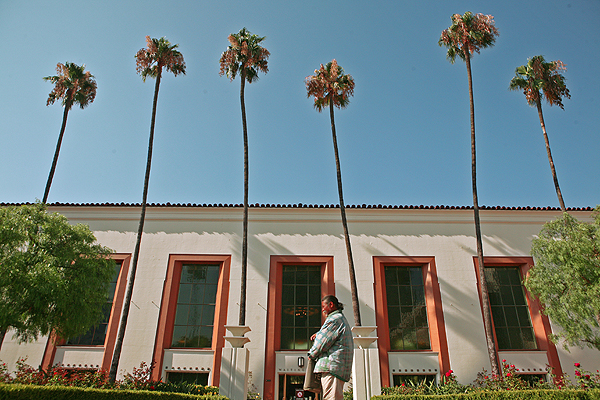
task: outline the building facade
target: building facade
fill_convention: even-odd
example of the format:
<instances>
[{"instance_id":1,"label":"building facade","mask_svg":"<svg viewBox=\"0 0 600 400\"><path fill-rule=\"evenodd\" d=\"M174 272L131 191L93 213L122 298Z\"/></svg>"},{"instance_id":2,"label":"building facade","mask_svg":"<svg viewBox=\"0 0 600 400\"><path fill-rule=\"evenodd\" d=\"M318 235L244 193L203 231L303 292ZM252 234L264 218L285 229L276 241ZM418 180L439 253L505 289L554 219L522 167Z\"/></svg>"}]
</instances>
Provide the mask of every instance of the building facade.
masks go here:
<instances>
[{"instance_id":1,"label":"building facade","mask_svg":"<svg viewBox=\"0 0 600 400\"><path fill-rule=\"evenodd\" d=\"M468 207L412 207L360 206L347 209L354 259L362 325L376 327L374 343L364 348L370 353L369 378L377 381L374 387L389 386L410 380L437 380L451 368L461 383L471 383L483 369L490 370L482 317L472 209ZM143 363L155 363L154 378L172 381L184 380L219 386L222 377L222 350L227 348L225 325L237 325L240 297L242 214L241 206L173 205L149 205L120 364L120 376ZM247 314L250 387L267 399L279 399L298 386L306 370L304 361L312 335L321 326L320 300L324 294L335 294L347 307L344 313L353 326L348 266L338 207L332 206L303 206L257 205L250 207L248 249ZM531 241L545 223L561 215L558 209L502 208L482 208L481 215L485 266L494 326L494 339L501 358L515 364L524 375L544 376L548 364L557 373L573 373L573 362L578 362L591 371L600 368L600 353L596 350L572 348L569 353L547 339L556 327L541 313L539 304L525 290L521 281L534 262L530 254ZM59 364L71 368L108 369L111 361L139 219L140 206L123 204L51 205L49 211L64 214L73 223L88 224L101 244L114 250L116 270L104 323L78 338L41 338L34 343L18 344L8 331L0 350L0 357L13 371L18 358L27 357L27 364L47 366ZM591 221L591 209L569 211L578 219Z\"/></svg>"}]
</instances>

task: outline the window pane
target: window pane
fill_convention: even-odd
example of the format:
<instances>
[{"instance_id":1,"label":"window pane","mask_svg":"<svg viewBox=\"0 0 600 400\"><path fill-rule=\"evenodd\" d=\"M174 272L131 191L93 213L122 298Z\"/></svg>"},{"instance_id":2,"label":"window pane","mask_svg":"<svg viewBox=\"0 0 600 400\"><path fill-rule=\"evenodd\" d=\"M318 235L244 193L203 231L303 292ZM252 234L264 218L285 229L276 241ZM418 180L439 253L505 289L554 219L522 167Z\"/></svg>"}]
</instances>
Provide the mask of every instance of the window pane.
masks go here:
<instances>
[{"instance_id":1,"label":"window pane","mask_svg":"<svg viewBox=\"0 0 600 400\"><path fill-rule=\"evenodd\" d=\"M214 314L215 306L211 305L205 305L202 314L201 326L212 326L214 321Z\"/></svg>"},{"instance_id":2,"label":"window pane","mask_svg":"<svg viewBox=\"0 0 600 400\"><path fill-rule=\"evenodd\" d=\"M504 308L500 306L492 306L491 309L493 321L495 326L498 327L503 327L507 326L504 314Z\"/></svg>"},{"instance_id":3,"label":"window pane","mask_svg":"<svg viewBox=\"0 0 600 400\"><path fill-rule=\"evenodd\" d=\"M167 372L167 381L171 383L185 383L197 385L202 385L204 386L208 385L208 381L209 373L194 373L184 372L186 373L178 372Z\"/></svg>"},{"instance_id":4,"label":"window pane","mask_svg":"<svg viewBox=\"0 0 600 400\"><path fill-rule=\"evenodd\" d=\"M186 326L174 326L172 345L172 347L185 347L186 333Z\"/></svg>"},{"instance_id":5,"label":"window pane","mask_svg":"<svg viewBox=\"0 0 600 400\"><path fill-rule=\"evenodd\" d=\"M187 325L196 326L202 325L201 321L201 317L204 306L202 305L192 305L190 306L189 307L189 312L188 316Z\"/></svg>"},{"instance_id":6,"label":"window pane","mask_svg":"<svg viewBox=\"0 0 600 400\"><path fill-rule=\"evenodd\" d=\"M303 285L307 285L308 283L308 274L306 270L298 269L297 268L296 275L296 284Z\"/></svg>"},{"instance_id":7,"label":"window pane","mask_svg":"<svg viewBox=\"0 0 600 400\"><path fill-rule=\"evenodd\" d=\"M306 328L296 328L295 331L295 349L298 350L303 349L307 350L309 349L308 345L309 339L308 329Z\"/></svg>"},{"instance_id":8,"label":"window pane","mask_svg":"<svg viewBox=\"0 0 600 400\"><path fill-rule=\"evenodd\" d=\"M412 286L422 286L423 284L423 277L422 268L420 267L418 268L410 268L410 282Z\"/></svg>"},{"instance_id":9,"label":"window pane","mask_svg":"<svg viewBox=\"0 0 600 400\"><path fill-rule=\"evenodd\" d=\"M287 327L293 326L294 322L294 315L295 315L293 306L284 306L286 307L282 307L282 312L281 325Z\"/></svg>"},{"instance_id":10,"label":"window pane","mask_svg":"<svg viewBox=\"0 0 600 400\"><path fill-rule=\"evenodd\" d=\"M309 284L317 286L320 291L321 278L321 274L320 267L316 266L309 268L308 274L309 278Z\"/></svg>"},{"instance_id":11,"label":"window pane","mask_svg":"<svg viewBox=\"0 0 600 400\"><path fill-rule=\"evenodd\" d=\"M187 325L188 318L189 312L189 305L179 305L176 310L175 325Z\"/></svg>"},{"instance_id":12,"label":"window pane","mask_svg":"<svg viewBox=\"0 0 600 400\"><path fill-rule=\"evenodd\" d=\"M486 267L485 273L488 280L488 288L492 314L499 350L535 349L536 347L530 316L518 267Z\"/></svg>"},{"instance_id":13,"label":"window pane","mask_svg":"<svg viewBox=\"0 0 600 400\"><path fill-rule=\"evenodd\" d=\"M406 386L410 386L412 385L417 386L421 384L430 384L436 382L436 375L393 375L393 386L400 386L404 384Z\"/></svg>"},{"instance_id":14,"label":"window pane","mask_svg":"<svg viewBox=\"0 0 600 400\"><path fill-rule=\"evenodd\" d=\"M511 286L501 285L500 290L501 300L503 305L514 305L514 299Z\"/></svg>"},{"instance_id":15,"label":"window pane","mask_svg":"<svg viewBox=\"0 0 600 400\"><path fill-rule=\"evenodd\" d=\"M297 286L296 289L296 304L299 305L307 305L308 299L308 286Z\"/></svg>"},{"instance_id":16,"label":"window pane","mask_svg":"<svg viewBox=\"0 0 600 400\"><path fill-rule=\"evenodd\" d=\"M425 304L425 300L424 289L422 286L413 286L412 295L412 299L413 305L423 305Z\"/></svg>"},{"instance_id":17,"label":"window pane","mask_svg":"<svg viewBox=\"0 0 600 400\"><path fill-rule=\"evenodd\" d=\"M321 289L320 284L318 285L311 285L309 288L309 295L308 293L309 299L321 298ZM307 304L309 304L308 301Z\"/></svg>"},{"instance_id":18,"label":"window pane","mask_svg":"<svg viewBox=\"0 0 600 400\"><path fill-rule=\"evenodd\" d=\"M292 285L283 285L282 288L282 305L293 305L294 303L294 286Z\"/></svg>"},{"instance_id":19,"label":"window pane","mask_svg":"<svg viewBox=\"0 0 600 400\"><path fill-rule=\"evenodd\" d=\"M504 307L505 315L507 326L519 326L519 322L517 316L516 308L511 306L512 307Z\"/></svg>"},{"instance_id":20,"label":"window pane","mask_svg":"<svg viewBox=\"0 0 600 400\"><path fill-rule=\"evenodd\" d=\"M295 309L295 326L298 327L306 327L307 325L308 318L307 314L308 308L305 306L297 306Z\"/></svg>"},{"instance_id":21,"label":"window pane","mask_svg":"<svg viewBox=\"0 0 600 400\"><path fill-rule=\"evenodd\" d=\"M204 302L204 298L206 285L204 284L184 284L180 286L187 287L189 287L183 290L189 290L191 293L190 300L189 298L189 303L194 304L201 304Z\"/></svg>"},{"instance_id":22,"label":"window pane","mask_svg":"<svg viewBox=\"0 0 600 400\"><path fill-rule=\"evenodd\" d=\"M521 286L514 286L512 287L513 291L513 295L515 300L515 304L527 304L525 297L525 295Z\"/></svg>"},{"instance_id":23,"label":"window pane","mask_svg":"<svg viewBox=\"0 0 600 400\"><path fill-rule=\"evenodd\" d=\"M416 333L417 345L418 349L429 349L430 347L429 334L427 327L424 328L418 329L417 329Z\"/></svg>"},{"instance_id":24,"label":"window pane","mask_svg":"<svg viewBox=\"0 0 600 400\"><path fill-rule=\"evenodd\" d=\"M413 329L405 329L404 332L403 336L404 344L404 350L414 350L418 348L417 344L416 331Z\"/></svg>"},{"instance_id":25,"label":"window pane","mask_svg":"<svg viewBox=\"0 0 600 400\"><path fill-rule=\"evenodd\" d=\"M321 323L321 266L307 265L283 265L282 270L282 291L281 328L280 350L305 350L309 348L310 336L319 330Z\"/></svg>"},{"instance_id":26,"label":"window pane","mask_svg":"<svg viewBox=\"0 0 600 400\"><path fill-rule=\"evenodd\" d=\"M178 301L176 311L172 347L206 348L210 348L212 344L212 337L218 280L220 265L190 264L182 265Z\"/></svg>"},{"instance_id":27,"label":"window pane","mask_svg":"<svg viewBox=\"0 0 600 400\"><path fill-rule=\"evenodd\" d=\"M510 349L510 340L508 330L507 328L497 327L496 327L495 331L499 349Z\"/></svg>"},{"instance_id":28,"label":"window pane","mask_svg":"<svg viewBox=\"0 0 600 400\"><path fill-rule=\"evenodd\" d=\"M191 298L191 293L192 285L180 285L178 297L178 303L189 303Z\"/></svg>"},{"instance_id":29,"label":"window pane","mask_svg":"<svg viewBox=\"0 0 600 400\"><path fill-rule=\"evenodd\" d=\"M520 328L516 328L509 327L508 332L511 344L511 348L514 349L523 349L523 340L521 334L521 330Z\"/></svg>"},{"instance_id":30,"label":"window pane","mask_svg":"<svg viewBox=\"0 0 600 400\"><path fill-rule=\"evenodd\" d=\"M321 324L321 311L319 307L311 306L313 307L309 307L308 315L308 319L309 327L319 327Z\"/></svg>"},{"instance_id":31,"label":"window pane","mask_svg":"<svg viewBox=\"0 0 600 400\"><path fill-rule=\"evenodd\" d=\"M394 268L385 268L385 276L386 284L389 285L398 285L398 281L397 270Z\"/></svg>"},{"instance_id":32,"label":"window pane","mask_svg":"<svg viewBox=\"0 0 600 400\"><path fill-rule=\"evenodd\" d=\"M428 325L427 320L427 316L426 312L427 312L425 305L418 307L416 312L415 315L415 325L418 327L427 327Z\"/></svg>"},{"instance_id":33,"label":"window pane","mask_svg":"<svg viewBox=\"0 0 600 400\"><path fill-rule=\"evenodd\" d=\"M422 267L385 266L385 277L390 279L385 281L387 297L387 308L390 336L391 350L431 349L429 334Z\"/></svg>"},{"instance_id":34,"label":"window pane","mask_svg":"<svg viewBox=\"0 0 600 400\"><path fill-rule=\"evenodd\" d=\"M388 319L390 331L394 328L395 328L399 326L401 321L400 308L398 307L389 307L388 305Z\"/></svg>"},{"instance_id":35,"label":"window pane","mask_svg":"<svg viewBox=\"0 0 600 400\"><path fill-rule=\"evenodd\" d=\"M87 332L77 337L67 339L66 344L69 345L104 345L109 321L116 290L116 287L122 264L121 260L115 263L115 267L113 276L108 286L106 303L103 309L103 316L98 325L93 327Z\"/></svg>"},{"instance_id":36,"label":"window pane","mask_svg":"<svg viewBox=\"0 0 600 400\"><path fill-rule=\"evenodd\" d=\"M412 299L411 286L399 286L400 298L400 304L404 306L405 305L412 305L413 303Z\"/></svg>"},{"instance_id":37,"label":"window pane","mask_svg":"<svg viewBox=\"0 0 600 400\"><path fill-rule=\"evenodd\" d=\"M280 344L282 349L293 349L294 343L294 328L282 327L281 330L281 342Z\"/></svg>"},{"instance_id":38,"label":"window pane","mask_svg":"<svg viewBox=\"0 0 600 400\"><path fill-rule=\"evenodd\" d=\"M398 288L397 284L392 286L388 286L387 291L387 300L388 306L395 306L400 304L399 296L398 292Z\"/></svg>"},{"instance_id":39,"label":"window pane","mask_svg":"<svg viewBox=\"0 0 600 400\"><path fill-rule=\"evenodd\" d=\"M536 341L535 341L533 329L526 328L522 328L523 348L526 349L535 349L537 348Z\"/></svg>"}]
</instances>

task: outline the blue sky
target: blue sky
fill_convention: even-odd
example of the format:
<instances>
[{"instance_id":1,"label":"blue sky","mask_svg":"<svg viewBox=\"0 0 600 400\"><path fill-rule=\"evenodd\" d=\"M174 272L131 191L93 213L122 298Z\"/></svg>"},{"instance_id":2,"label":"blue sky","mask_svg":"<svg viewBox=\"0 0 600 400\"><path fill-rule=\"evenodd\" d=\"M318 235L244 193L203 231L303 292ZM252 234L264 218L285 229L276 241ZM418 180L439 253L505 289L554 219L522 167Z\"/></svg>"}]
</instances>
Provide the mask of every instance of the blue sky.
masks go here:
<instances>
[{"instance_id":1,"label":"blue sky","mask_svg":"<svg viewBox=\"0 0 600 400\"><path fill-rule=\"evenodd\" d=\"M473 65L480 206L558 206L536 109L528 106L522 93L507 90L515 68L540 53L548 60L560 59L568 66L565 75L572 98L565 100L565 110L544 104L544 115L563 196L568 207L594 206L600 203L600 139L599 130L600 0L464 1L242 1L37 1L0 1L0 30L2 55L0 93L0 202L31 202L42 196L62 120L62 105L45 106L52 85L41 78L55 74L56 62L84 64L95 77L99 88L95 102L85 109L72 109L48 202L141 202L154 83L135 74L135 52L145 46L145 36L164 37L179 45L187 65L187 75L166 76L161 83L156 121L156 135L148 201L160 203L242 203L243 151L238 81L218 76L220 54L228 47L227 35L244 27L266 38L263 44L271 53L268 73L246 88L250 162L250 203L289 204L334 204L338 203L329 114L316 112L306 94L304 78L333 58L356 80L355 95L346 109L335 112L346 204L402 205L471 205L469 105L466 69L462 60L450 65L437 43L441 32L451 24L450 15L467 11L493 15L500 33L495 46L474 56Z\"/></svg>"}]
</instances>

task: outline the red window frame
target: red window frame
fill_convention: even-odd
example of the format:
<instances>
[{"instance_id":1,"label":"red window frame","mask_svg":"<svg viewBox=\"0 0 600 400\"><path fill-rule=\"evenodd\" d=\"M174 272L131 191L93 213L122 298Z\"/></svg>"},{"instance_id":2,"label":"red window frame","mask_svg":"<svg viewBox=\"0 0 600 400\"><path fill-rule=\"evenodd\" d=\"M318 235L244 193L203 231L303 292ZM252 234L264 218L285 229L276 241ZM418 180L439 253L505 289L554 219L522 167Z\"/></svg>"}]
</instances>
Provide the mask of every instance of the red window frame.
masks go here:
<instances>
[{"instance_id":1,"label":"red window frame","mask_svg":"<svg viewBox=\"0 0 600 400\"><path fill-rule=\"evenodd\" d=\"M118 279L117 278L116 288L109 320L104 346L70 345L70 347L104 347L104 352L100 369L108 371L111 363L119 325L128 277L131 258L131 254L125 253L112 253L109 258L121 263L121 267ZM41 364L43 369L46 370L53 364L57 346L64 345L67 340L57 337L53 332L48 339Z\"/></svg>"},{"instance_id":2,"label":"red window frame","mask_svg":"<svg viewBox=\"0 0 600 400\"><path fill-rule=\"evenodd\" d=\"M388 353L417 352L438 352L440 374L450 369L450 362L439 286L434 257L425 256L421 257L401 256L373 256L374 280L376 322L378 329L378 344L382 386L390 387L390 370ZM431 349L425 350L391 350L387 308L387 296L385 280L385 266L422 267Z\"/></svg>"},{"instance_id":3,"label":"red window frame","mask_svg":"<svg viewBox=\"0 0 600 400\"><path fill-rule=\"evenodd\" d=\"M562 370L557 350L555 344L549 339L552 332L549 318L541 313L541 305L538 299L534 298L523 286L537 345L537 349L507 350L516 352L520 351L529 352L543 351L547 353L548 361L548 365L553 369L553 373L558 376L562 376ZM496 267L518 267L522 278L525 279L529 270L533 267L534 262L532 257L484 256L484 265L488 265ZM483 319L483 304L479 281L480 266L479 268L478 257L474 256L473 259L476 275L477 283L477 287L482 315ZM493 319L492 320L492 326L494 342L497 351L503 351L498 349L497 341Z\"/></svg>"},{"instance_id":4,"label":"red window frame","mask_svg":"<svg viewBox=\"0 0 600 400\"><path fill-rule=\"evenodd\" d=\"M281 319L282 277L283 265L321 265L321 297L330 294L335 295L333 256L270 256L270 265L268 289L267 325L265 354L265 379L264 386L265 400L274 399L273 394L275 390L276 370L276 351L280 351L281 331ZM288 350L291 351L297 351L305 354L307 350Z\"/></svg>"},{"instance_id":5,"label":"red window frame","mask_svg":"<svg viewBox=\"0 0 600 400\"><path fill-rule=\"evenodd\" d=\"M169 259L162 297L153 356L155 364L152 374L152 379L157 380L161 378L164 356L164 350L171 348L171 344L181 275L182 265L187 264L220 264L216 299L215 316L211 349L214 353L212 368L212 380L211 385L218 386L220 377L221 351L224 345L225 327L227 320L227 312L229 293L229 283L231 255L204 255L178 254L169 256Z\"/></svg>"}]
</instances>

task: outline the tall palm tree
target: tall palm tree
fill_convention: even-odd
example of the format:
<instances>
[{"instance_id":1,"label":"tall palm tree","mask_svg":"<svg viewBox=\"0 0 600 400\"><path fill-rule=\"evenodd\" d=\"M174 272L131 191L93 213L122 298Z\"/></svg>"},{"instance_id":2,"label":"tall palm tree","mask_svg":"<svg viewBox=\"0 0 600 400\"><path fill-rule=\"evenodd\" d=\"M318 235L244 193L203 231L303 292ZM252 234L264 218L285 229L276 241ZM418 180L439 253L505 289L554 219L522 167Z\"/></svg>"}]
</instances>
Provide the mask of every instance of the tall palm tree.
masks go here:
<instances>
[{"instance_id":1,"label":"tall palm tree","mask_svg":"<svg viewBox=\"0 0 600 400\"><path fill-rule=\"evenodd\" d=\"M474 14L465 11L465 15L455 14L451 17L452 25L443 31L437 44L447 47L447 59L453 64L457 56L466 62L468 78L470 107L472 179L473 202L477 252L479 268L479 276L480 292L482 297L484 325L489 356L491 364L492 373L499 374L498 357L493 336L490 306L484 267L483 252L476 179L476 151L473 89L471 67L471 57L475 52L479 53L481 48L492 47L498 35L498 31L494 24L493 15Z\"/></svg>"},{"instance_id":2,"label":"tall palm tree","mask_svg":"<svg viewBox=\"0 0 600 400\"><path fill-rule=\"evenodd\" d=\"M244 193L243 216L242 261L241 288L240 301L239 326L245 326L246 308L247 253L248 229L248 177L249 173L248 160L248 138L244 95L245 87L245 82L251 83L258 80L258 72L268 73L268 60L270 52L259 44L266 38L251 33L244 28L236 34L231 34L227 37L230 43L226 51L222 53L220 60L220 76L227 75L232 82L239 73L241 80L240 97L243 131L244 153Z\"/></svg>"},{"instance_id":3,"label":"tall palm tree","mask_svg":"<svg viewBox=\"0 0 600 400\"><path fill-rule=\"evenodd\" d=\"M351 75L345 74L343 69L338 65L336 60L334 59L325 66L321 65L319 69L315 70L315 75L308 76L305 80L308 98L314 97L314 107L320 113L325 107L329 107L332 134L337 176L337 181L341 216L346 247L349 267L350 280L354 319L356 326L361 326L361 321L357 290L355 272L350 239L348 230L345 206L343 197L341 170L337 142L334 114L334 106L340 108L345 108L349 103L349 98L353 95L355 84L354 80Z\"/></svg>"},{"instance_id":4,"label":"tall palm tree","mask_svg":"<svg viewBox=\"0 0 600 400\"><path fill-rule=\"evenodd\" d=\"M543 96L551 106L555 104L564 109L562 101L562 96L570 98L569 91L566 86L564 77L560 71L566 71L566 67L560 60L548 62L546 62L543 56L539 55L529 59L527 64L516 68L515 76L510 82L509 89L514 90L522 90L526 98L529 105L537 107L539 117L542 129L555 188L562 212L565 213L566 209L559 185L551 152L547 133L542 112L541 100Z\"/></svg>"},{"instance_id":5,"label":"tall palm tree","mask_svg":"<svg viewBox=\"0 0 600 400\"><path fill-rule=\"evenodd\" d=\"M88 105L93 102L96 96L97 85L90 72L85 70L85 65L79 66L73 63L67 62L64 64L58 63L56 69L58 75L45 77L42 79L52 82L56 87L51 91L47 100L47 106L61 99L64 108L62 124L50 171L44 193L42 202L46 204L55 170L66 125L68 113L74 104L78 104L82 110Z\"/></svg>"},{"instance_id":6,"label":"tall palm tree","mask_svg":"<svg viewBox=\"0 0 600 400\"><path fill-rule=\"evenodd\" d=\"M173 45L164 37L157 39L146 36L147 48L140 49L135 56L136 60L136 72L141 74L144 83L147 77L156 78L151 121L147 160L142 199L142 206L133 259L124 301L120 324L113 354L109 376L111 381L115 382L131 301L132 293L138 261L141 240L144 226L147 201L148 184L150 175L152 155L157 101L163 68L176 76L185 73L186 66L182 54L177 50L178 44Z\"/></svg>"}]
</instances>

